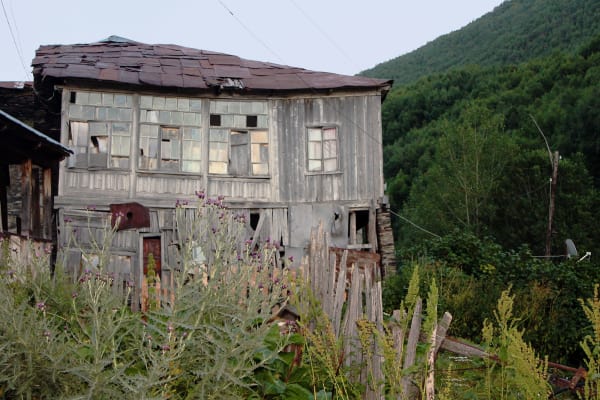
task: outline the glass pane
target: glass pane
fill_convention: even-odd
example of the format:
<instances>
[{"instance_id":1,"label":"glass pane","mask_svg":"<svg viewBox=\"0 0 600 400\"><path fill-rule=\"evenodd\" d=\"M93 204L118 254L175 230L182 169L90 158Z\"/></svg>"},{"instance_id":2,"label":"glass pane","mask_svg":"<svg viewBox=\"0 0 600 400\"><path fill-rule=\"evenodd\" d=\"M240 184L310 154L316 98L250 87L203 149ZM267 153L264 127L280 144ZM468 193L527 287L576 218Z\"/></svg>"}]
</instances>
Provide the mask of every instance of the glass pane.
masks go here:
<instances>
[{"instance_id":1,"label":"glass pane","mask_svg":"<svg viewBox=\"0 0 600 400\"><path fill-rule=\"evenodd\" d=\"M218 129L210 129L210 131L209 138L211 142L227 142L228 138L228 130Z\"/></svg>"},{"instance_id":2,"label":"glass pane","mask_svg":"<svg viewBox=\"0 0 600 400\"><path fill-rule=\"evenodd\" d=\"M259 163L261 162L260 151L261 145L259 144L252 144L251 147L251 162L254 163Z\"/></svg>"},{"instance_id":3,"label":"glass pane","mask_svg":"<svg viewBox=\"0 0 600 400\"><path fill-rule=\"evenodd\" d=\"M268 173L268 164L264 163L261 163L257 164L252 164L252 170L253 175L267 175Z\"/></svg>"},{"instance_id":4,"label":"glass pane","mask_svg":"<svg viewBox=\"0 0 600 400\"><path fill-rule=\"evenodd\" d=\"M83 146L87 147L88 133L88 123L84 122L75 122L71 121L70 124L70 131L69 146Z\"/></svg>"},{"instance_id":5,"label":"glass pane","mask_svg":"<svg viewBox=\"0 0 600 400\"><path fill-rule=\"evenodd\" d=\"M252 143L268 143L268 139L267 132L265 131L252 131L251 134L251 139Z\"/></svg>"},{"instance_id":6,"label":"glass pane","mask_svg":"<svg viewBox=\"0 0 600 400\"><path fill-rule=\"evenodd\" d=\"M97 122L90 122L89 125L89 130L90 134L107 134L108 132L108 125L107 123Z\"/></svg>"},{"instance_id":7,"label":"glass pane","mask_svg":"<svg viewBox=\"0 0 600 400\"><path fill-rule=\"evenodd\" d=\"M322 157L322 149L321 142L309 142L308 147L308 158L311 159L321 159Z\"/></svg>"},{"instance_id":8,"label":"glass pane","mask_svg":"<svg viewBox=\"0 0 600 400\"><path fill-rule=\"evenodd\" d=\"M336 138L336 128L324 128L323 131L323 139L326 140L335 140Z\"/></svg>"},{"instance_id":9,"label":"glass pane","mask_svg":"<svg viewBox=\"0 0 600 400\"><path fill-rule=\"evenodd\" d=\"M336 141L328 140L330 141L324 141L323 144L323 157L326 158L333 158L337 157L337 145Z\"/></svg>"},{"instance_id":10,"label":"glass pane","mask_svg":"<svg viewBox=\"0 0 600 400\"><path fill-rule=\"evenodd\" d=\"M322 133L320 128L309 128L308 131L308 137L310 141L321 141L322 137Z\"/></svg>"},{"instance_id":11,"label":"glass pane","mask_svg":"<svg viewBox=\"0 0 600 400\"><path fill-rule=\"evenodd\" d=\"M94 154L101 153L107 153L108 149L108 136L91 136L90 139L90 153Z\"/></svg>"},{"instance_id":12,"label":"glass pane","mask_svg":"<svg viewBox=\"0 0 600 400\"><path fill-rule=\"evenodd\" d=\"M198 143L194 143L189 146L190 147L192 148L191 157L192 160L201 160L201 145Z\"/></svg>"},{"instance_id":13,"label":"glass pane","mask_svg":"<svg viewBox=\"0 0 600 400\"><path fill-rule=\"evenodd\" d=\"M158 152L158 141L155 139L149 139L148 144L148 153L146 154L148 157L157 158Z\"/></svg>"},{"instance_id":14,"label":"glass pane","mask_svg":"<svg viewBox=\"0 0 600 400\"><path fill-rule=\"evenodd\" d=\"M198 173L201 172L201 163L198 161L183 161L182 166L182 170L185 172L194 172Z\"/></svg>"},{"instance_id":15,"label":"glass pane","mask_svg":"<svg viewBox=\"0 0 600 400\"><path fill-rule=\"evenodd\" d=\"M122 134L128 135L130 131L130 124L128 123L114 123L112 124L113 134L119 134L124 135Z\"/></svg>"},{"instance_id":16,"label":"glass pane","mask_svg":"<svg viewBox=\"0 0 600 400\"><path fill-rule=\"evenodd\" d=\"M311 171L321 171L321 167L322 163L321 160L309 160L308 165L308 170Z\"/></svg>"},{"instance_id":17,"label":"glass pane","mask_svg":"<svg viewBox=\"0 0 600 400\"><path fill-rule=\"evenodd\" d=\"M324 160L324 171L327 172L337 171L337 159L333 158L335 159L328 159Z\"/></svg>"},{"instance_id":18,"label":"glass pane","mask_svg":"<svg viewBox=\"0 0 600 400\"><path fill-rule=\"evenodd\" d=\"M209 173L220 174L226 174L227 172L227 163L221 162L210 162L209 165Z\"/></svg>"}]
</instances>

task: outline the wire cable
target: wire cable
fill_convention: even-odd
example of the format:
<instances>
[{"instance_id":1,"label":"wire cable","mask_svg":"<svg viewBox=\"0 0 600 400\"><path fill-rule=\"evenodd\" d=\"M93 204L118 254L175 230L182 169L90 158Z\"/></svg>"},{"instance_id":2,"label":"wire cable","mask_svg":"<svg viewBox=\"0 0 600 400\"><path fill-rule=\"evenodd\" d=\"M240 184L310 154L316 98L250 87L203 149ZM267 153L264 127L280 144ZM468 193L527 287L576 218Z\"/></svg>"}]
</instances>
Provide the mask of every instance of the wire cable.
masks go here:
<instances>
[{"instance_id":1,"label":"wire cable","mask_svg":"<svg viewBox=\"0 0 600 400\"><path fill-rule=\"evenodd\" d=\"M399 218L407 222L418 229L433 236L437 238L441 238L442 237L418 225L412 221L405 217L397 213L390 209L389 208L389 212Z\"/></svg>"},{"instance_id":2,"label":"wire cable","mask_svg":"<svg viewBox=\"0 0 600 400\"><path fill-rule=\"evenodd\" d=\"M29 80L30 78L31 73L27 71L27 69L25 66L24 59L21 51L18 45L9 19L6 10L3 0L0 0L0 4L1 4L4 16L7 23L12 40L20 62L22 67L25 74L26 79L24 80Z\"/></svg>"}]
</instances>

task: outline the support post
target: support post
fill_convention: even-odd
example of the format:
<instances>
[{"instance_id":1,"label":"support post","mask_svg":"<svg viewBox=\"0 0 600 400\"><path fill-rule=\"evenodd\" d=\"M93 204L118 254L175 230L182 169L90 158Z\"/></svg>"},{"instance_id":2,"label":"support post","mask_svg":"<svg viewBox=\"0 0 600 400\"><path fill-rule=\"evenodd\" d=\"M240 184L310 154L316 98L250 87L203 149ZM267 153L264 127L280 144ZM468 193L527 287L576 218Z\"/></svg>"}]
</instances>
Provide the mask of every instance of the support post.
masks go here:
<instances>
[{"instance_id":1,"label":"support post","mask_svg":"<svg viewBox=\"0 0 600 400\"><path fill-rule=\"evenodd\" d=\"M32 199L32 160L28 159L22 163L21 186L22 197L21 222L22 236L30 237L32 233L31 221Z\"/></svg>"}]
</instances>

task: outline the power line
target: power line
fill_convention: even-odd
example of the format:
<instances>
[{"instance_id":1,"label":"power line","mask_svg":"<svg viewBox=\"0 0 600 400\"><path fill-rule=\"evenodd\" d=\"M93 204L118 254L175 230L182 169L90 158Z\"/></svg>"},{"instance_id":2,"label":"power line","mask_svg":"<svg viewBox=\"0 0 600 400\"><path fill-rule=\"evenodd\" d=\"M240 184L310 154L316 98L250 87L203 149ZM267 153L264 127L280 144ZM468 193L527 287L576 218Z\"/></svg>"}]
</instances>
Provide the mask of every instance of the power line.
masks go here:
<instances>
[{"instance_id":1,"label":"power line","mask_svg":"<svg viewBox=\"0 0 600 400\"><path fill-rule=\"evenodd\" d=\"M437 238L441 238L442 237L418 225L412 221L405 217L404 217L390 209L389 212L399 218L407 222L418 229L433 236Z\"/></svg>"},{"instance_id":2,"label":"power line","mask_svg":"<svg viewBox=\"0 0 600 400\"><path fill-rule=\"evenodd\" d=\"M13 43L23 70L25 73L26 80L28 80L30 75L30 72L28 72L24 62L23 59L24 59L20 49L18 45L9 19L6 10L3 0L0 0L0 3L2 7L3 13L5 17Z\"/></svg>"},{"instance_id":3,"label":"power line","mask_svg":"<svg viewBox=\"0 0 600 400\"><path fill-rule=\"evenodd\" d=\"M325 31L315 22L313 18L310 17L298 4L295 0L289 0L295 6L297 10L301 12L308 21L329 41L332 46L338 50L338 52L354 65L354 67L358 67L354 61Z\"/></svg>"},{"instance_id":4,"label":"power line","mask_svg":"<svg viewBox=\"0 0 600 400\"><path fill-rule=\"evenodd\" d=\"M256 40L268 51L274 56L283 64L285 64L279 55L274 51L263 41L247 26L243 22L222 0L217 0L221 5L245 30Z\"/></svg>"}]
</instances>

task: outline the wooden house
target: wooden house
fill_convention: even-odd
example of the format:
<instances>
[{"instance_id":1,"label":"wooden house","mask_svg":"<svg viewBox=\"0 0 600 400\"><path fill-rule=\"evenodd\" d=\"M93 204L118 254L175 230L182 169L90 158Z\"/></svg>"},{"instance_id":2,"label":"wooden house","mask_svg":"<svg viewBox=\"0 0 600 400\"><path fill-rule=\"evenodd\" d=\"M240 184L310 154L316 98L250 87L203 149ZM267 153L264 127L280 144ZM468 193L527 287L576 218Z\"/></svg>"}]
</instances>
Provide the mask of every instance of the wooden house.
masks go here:
<instances>
[{"instance_id":1,"label":"wooden house","mask_svg":"<svg viewBox=\"0 0 600 400\"><path fill-rule=\"evenodd\" d=\"M173 217L176 202L193 204L199 191L210 197L223 196L225 204L246 216L249 237L255 241L268 239L279 243L282 254L300 261L305 254L311 228L323 221L329 227L335 247L379 253L385 245L391 255L389 220L386 215L382 166L381 103L392 81L311 71L272 63L247 60L231 55L170 45L149 45L114 36L100 42L88 44L40 46L34 60L34 88L44 102L54 102L61 115L60 140L76 154L61 164L55 206L60 214L59 229L67 222L77 230L77 242L84 248L103 224L88 221L105 219L108 212L126 215L126 225L120 226L111 247L111 263L117 271L128 273L139 283L147 255L151 252L163 275L177 266L170 247L175 241ZM70 249L69 264L82 265L79 251ZM383 262L394 269L391 257ZM69 240L62 235L63 246Z\"/></svg>"},{"instance_id":2,"label":"wooden house","mask_svg":"<svg viewBox=\"0 0 600 400\"><path fill-rule=\"evenodd\" d=\"M56 192L55 178L58 162L71 154L69 149L58 142L21 121L0 108L0 139L2 144L0 148L0 216L1 230L0 237L3 241L8 241L9 247L17 255L27 257L31 255L27 246L32 245L39 252L51 252L53 247L55 224L53 205L53 196Z\"/></svg>"}]
</instances>

